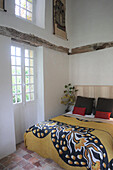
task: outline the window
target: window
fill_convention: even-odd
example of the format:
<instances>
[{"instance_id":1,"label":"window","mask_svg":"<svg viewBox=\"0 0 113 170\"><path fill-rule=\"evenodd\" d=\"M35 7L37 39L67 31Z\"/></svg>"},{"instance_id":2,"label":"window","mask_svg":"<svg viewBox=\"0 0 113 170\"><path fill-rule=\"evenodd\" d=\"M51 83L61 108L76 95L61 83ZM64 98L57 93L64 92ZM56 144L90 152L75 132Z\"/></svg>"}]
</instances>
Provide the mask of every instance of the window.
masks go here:
<instances>
[{"instance_id":1,"label":"window","mask_svg":"<svg viewBox=\"0 0 113 170\"><path fill-rule=\"evenodd\" d=\"M28 49L25 49L25 79L26 93L26 101L34 100L34 66L33 68L34 64L33 51Z\"/></svg>"},{"instance_id":2,"label":"window","mask_svg":"<svg viewBox=\"0 0 113 170\"><path fill-rule=\"evenodd\" d=\"M22 103L22 100L26 100L26 102L35 100L34 99L34 51L30 49L22 47L15 46L11 46L11 61L12 79L12 86L13 102L14 104L18 103Z\"/></svg>"},{"instance_id":3,"label":"window","mask_svg":"<svg viewBox=\"0 0 113 170\"><path fill-rule=\"evenodd\" d=\"M32 21L32 17L33 5L33 0L15 0L15 15L30 21Z\"/></svg>"},{"instance_id":4,"label":"window","mask_svg":"<svg viewBox=\"0 0 113 170\"><path fill-rule=\"evenodd\" d=\"M12 76L12 83L13 99L13 103L17 103L22 102L22 76L21 72L22 74L21 67L21 48L20 48L13 46L11 48L11 60Z\"/></svg>"}]
</instances>

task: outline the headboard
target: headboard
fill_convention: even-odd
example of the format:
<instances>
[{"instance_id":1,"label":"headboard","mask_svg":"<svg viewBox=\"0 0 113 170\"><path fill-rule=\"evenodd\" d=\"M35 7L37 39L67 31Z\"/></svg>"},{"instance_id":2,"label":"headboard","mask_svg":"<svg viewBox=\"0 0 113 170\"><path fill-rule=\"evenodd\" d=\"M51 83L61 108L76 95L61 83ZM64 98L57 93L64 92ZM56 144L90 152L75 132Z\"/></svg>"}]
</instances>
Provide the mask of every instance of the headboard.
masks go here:
<instances>
[{"instance_id":1,"label":"headboard","mask_svg":"<svg viewBox=\"0 0 113 170\"><path fill-rule=\"evenodd\" d=\"M105 85L107 86L103 85L75 85L75 86L78 90L77 95L80 96L89 97L93 97L97 99L99 97L108 98L112 98L113 100L113 86L109 86Z\"/></svg>"}]
</instances>

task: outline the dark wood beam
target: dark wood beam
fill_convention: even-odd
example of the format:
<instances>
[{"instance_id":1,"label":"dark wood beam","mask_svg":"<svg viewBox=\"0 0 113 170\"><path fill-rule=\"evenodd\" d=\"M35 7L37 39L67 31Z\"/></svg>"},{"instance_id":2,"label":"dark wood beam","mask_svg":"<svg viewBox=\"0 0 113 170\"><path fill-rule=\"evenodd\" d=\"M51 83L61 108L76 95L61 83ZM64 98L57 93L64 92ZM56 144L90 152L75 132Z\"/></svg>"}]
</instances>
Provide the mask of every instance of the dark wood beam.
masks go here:
<instances>
[{"instance_id":1,"label":"dark wood beam","mask_svg":"<svg viewBox=\"0 0 113 170\"><path fill-rule=\"evenodd\" d=\"M44 47L52 49L58 51L63 52L68 54L69 53L69 49L62 46L58 46L49 42L49 41L43 39L38 37L39 36L32 35L34 34L29 34L21 32L12 28L1 26L0 27L0 34L11 38L13 40L23 43L29 44L36 47L40 46L44 46Z\"/></svg>"},{"instance_id":2,"label":"dark wood beam","mask_svg":"<svg viewBox=\"0 0 113 170\"><path fill-rule=\"evenodd\" d=\"M89 45L87 45L79 47L73 48L71 51L71 53L69 53L70 55L82 53L90 52L100 50L107 48L113 47L113 41L111 42L105 42L97 43Z\"/></svg>"},{"instance_id":3,"label":"dark wood beam","mask_svg":"<svg viewBox=\"0 0 113 170\"><path fill-rule=\"evenodd\" d=\"M72 55L82 53L90 52L100 50L107 48L113 47L113 41L109 42L93 43L95 44L87 45L83 46L74 48L71 50L71 53L69 53L69 48L66 48L62 46L58 46L54 44L50 43L50 42L32 34L29 34L21 32L12 28L7 27L3 26L0 26L0 35L3 35L11 38L11 39L19 42L28 44L36 47L40 46L44 46L44 47L52 49L58 51L66 53L70 55Z\"/></svg>"}]
</instances>

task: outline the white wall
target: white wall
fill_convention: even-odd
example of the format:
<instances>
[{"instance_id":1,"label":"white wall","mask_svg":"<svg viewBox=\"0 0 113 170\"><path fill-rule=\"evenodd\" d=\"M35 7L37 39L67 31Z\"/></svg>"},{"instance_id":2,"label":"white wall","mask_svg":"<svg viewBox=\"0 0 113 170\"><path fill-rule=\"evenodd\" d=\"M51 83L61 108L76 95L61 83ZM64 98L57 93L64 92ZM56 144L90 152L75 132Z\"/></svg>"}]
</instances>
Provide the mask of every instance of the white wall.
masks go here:
<instances>
[{"instance_id":1,"label":"white wall","mask_svg":"<svg viewBox=\"0 0 113 170\"><path fill-rule=\"evenodd\" d=\"M71 47L74 48L78 46L80 46L98 42L111 41L113 40L113 1L111 0L71 0L71 11L72 9L71 15L72 13L71 20L71 33L73 34L70 34L71 43Z\"/></svg>"},{"instance_id":2,"label":"white wall","mask_svg":"<svg viewBox=\"0 0 113 170\"><path fill-rule=\"evenodd\" d=\"M95 43L99 42L103 42L112 41L113 39L113 2L112 0L106 1L108 0L78 0L71 0L72 14L72 19L71 21L72 25L70 28L72 32L72 34L70 34L70 40L71 38L70 44L72 48L79 46ZM113 47L108 49L101 50L99 51L86 53L73 55L69 57L70 67L69 66L70 74L70 80L73 84L84 85L113 85L113 69L112 65L113 61Z\"/></svg>"},{"instance_id":3,"label":"white wall","mask_svg":"<svg viewBox=\"0 0 113 170\"><path fill-rule=\"evenodd\" d=\"M59 115L65 112L65 108L61 103L61 98L63 94L64 89L64 85L68 83L69 81L69 69L68 71L69 65L69 59L68 55L65 54L60 52L57 52L53 50L41 47L37 48L37 66L38 82L40 82L41 83L37 84L38 93L37 91L38 101L37 100L38 108L38 121L43 121L48 119Z\"/></svg>"},{"instance_id":4,"label":"white wall","mask_svg":"<svg viewBox=\"0 0 113 170\"><path fill-rule=\"evenodd\" d=\"M12 100L12 96L11 79L11 74L10 57L10 46L11 42L10 38L4 37L5 36L0 36L0 158L1 158L15 151L15 137L14 122L13 107Z\"/></svg>"},{"instance_id":5,"label":"white wall","mask_svg":"<svg viewBox=\"0 0 113 170\"><path fill-rule=\"evenodd\" d=\"M113 85L113 48L109 48L109 49L86 53L75 55L70 56L70 82L71 82L76 85Z\"/></svg>"},{"instance_id":6,"label":"white wall","mask_svg":"<svg viewBox=\"0 0 113 170\"><path fill-rule=\"evenodd\" d=\"M45 119L45 110L44 103L45 105L44 100L44 60L43 47L38 47L37 50L37 82L41 82L39 83L37 83L37 121L44 121Z\"/></svg>"},{"instance_id":7,"label":"white wall","mask_svg":"<svg viewBox=\"0 0 113 170\"><path fill-rule=\"evenodd\" d=\"M36 0L36 13L35 11L36 15L35 19L36 17L36 25L42 28L45 28L45 1L47 0Z\"/></svg>"},{"instance_id":8,"label":"white wall","mask_svg":"<svg viewBox=\"0 0 113 170\"><path fill-rule=\"evenodd\" d=\"M64 89L64 85L68 83L69 81L69 69L68 71L69 65L69 59L68 55L64 54L65 53L57 52L55 51L50 49L44 48L44 84L44 91L45 97L44 95L45 109L45 119L47 119L61 114L64 113L65 108L64 107L60 102L61 102L61 98L63 94Z\"/></svg>"}]
</instances>

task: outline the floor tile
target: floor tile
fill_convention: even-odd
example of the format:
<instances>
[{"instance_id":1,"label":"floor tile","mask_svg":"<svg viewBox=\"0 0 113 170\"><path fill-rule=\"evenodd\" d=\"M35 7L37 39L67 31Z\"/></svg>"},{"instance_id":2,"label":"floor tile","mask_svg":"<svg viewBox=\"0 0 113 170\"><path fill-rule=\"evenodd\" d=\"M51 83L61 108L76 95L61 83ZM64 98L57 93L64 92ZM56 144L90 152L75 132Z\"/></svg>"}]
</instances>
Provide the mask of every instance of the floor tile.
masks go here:
<instances>
[{"instance_id":1,"label":"floor tile","mask_svg":"<svg viewBox=\"0 0 113 170\"><path fill-rule=\"evenodd\" d=\"M45 162L49 163L49 164L53 162L53 160L47 158L46 160L45 158Z\"/></svg>"},{"instance_id":2,"label":"floor tile","mask_svg":"<svg viewBox=\"0 0 113 170\"><path fill-rule=\"evenodd\" d=\"M8 157L4 157L6 158L2 158L0 161L1 164L7 161L8 161Z\"/></svg>"},{"instance_id":3,"label":"floor tile","mask_svg":"<svg viewBox=\"0 0 113 170\"><path fill-rule=\"evenodd\" d=\"M39 159L34 157L31 157L29 160L29 162L34 163L39 161Z\"/></svg>"},{"instance_id":4,"label":"floor tile","mask_svg":"<svg viewBox=\"0 0 113 170\"><path fill-rule=\"evenodd\" d=\"M30 170L35 167L35 166L29 163L22 168L25 170Z\"/></svg>"},{"instance_id":5,"label":"floor tile","mask_svg":"<svg viewBox=\"0 0 113 170\"><path fill-rule=\"evenodd\" d=\"M27 160L32 157L30 154L27 154L22 157Z\"/></svg>"},{"instance_id":6,"label":"floor tile","mask_svg":"<svg viewBox=\"0 0 113 170\"><path fill-rule=\"evenodd\" d=\"M23 142L19 144L18 144L16 148L17 149L16 152L15 152L0 160L0 170L63 170L59 165L50 159L41 157L41 156L36 153L32 151L27 150L24 145L24 142Z\"/></svg>"},{"instance_id":7,"label":"floor tile","mask_svg":"<svg viewBox=\"0 0 113 170\"><path fill-rule=\"evenodd\" d=\"M0 170L3 170L4 168L4 166L0 164Z\"/></svg>"},{"instance_id":8,"label":"floor tile","mask_svg":"<svg viewBox=\"0 0 113 170\"><path fill-rule=\"evenodd\" d=\"M27 161L23 159L24 160L22 160L19 162L18 163L19 166L22 167L23 167L29 163Z\"/></svg>"},{"instance_id":9,"label":"floor tile","mask_svg":"<svg viewBox=\"0 0 113 170\"><path fill-rule=\"evenodd\" d=\"M7 165L7 169L9 170L13 170L12 169L17 167L18 165L14 163L10 163L8 167Z\"/></svg>"},{"instance_id":10,"label":"floor tile","mask_svg":"<svg viewBox=\"0 0 113 170\"><path fill-rule=\"evenodd\" d=\"M41 167L41 164L38 162L40 161L36 162L33 164L37 167Z\"/></svg>"},{"instance_id":11,"label":"floor tile","mask_svg":"<svg viewBox=\"0 0 113 170\"><path fill-rule=\"evenodd\" d=\"M14 168L12 169L14 170L24 170L24 169L18 166Z\"/></svg>"},{"instance_id":12,"label":"floor tile","mask_svg":"<svg viewBox=\"0 0 113 170\"><path fill-rule=\"evenodd\" d=\"M22 160L22 158L17 155L10 160L17 163Z\"/></svg>"},{"instance_id":13,"label":"floor tile","mask_svg":"<svg viewBox=\"0 0 113 170\"><path fill-rule=\"evenodd\" d=\"M29 153L24 150L20 148L20 149L17 150L16 154L21 157L22 157L27 154Z\"/></svg>"},{"instance_id":14,"label":"floor tile","mask_svg":"<svg viewBox=\"0 0 113 170\"><path fill-rule=\"evenodd\" d=\"M30 154L35 153L32 151L28 150L26 151Z\"/></svg>"},{"instance_id":15,"label":"floor tile","mask_svg":"<svg viewBox=\"0 0 113 170\"><path fill-rule=\"evenodd\" d=\"M2 165L5 167L7 167L14 162L10 161L5 161L7 162L3 162Z\"/></svg>"}]
</instances>

